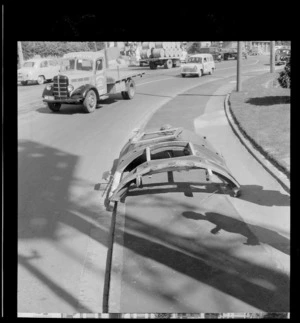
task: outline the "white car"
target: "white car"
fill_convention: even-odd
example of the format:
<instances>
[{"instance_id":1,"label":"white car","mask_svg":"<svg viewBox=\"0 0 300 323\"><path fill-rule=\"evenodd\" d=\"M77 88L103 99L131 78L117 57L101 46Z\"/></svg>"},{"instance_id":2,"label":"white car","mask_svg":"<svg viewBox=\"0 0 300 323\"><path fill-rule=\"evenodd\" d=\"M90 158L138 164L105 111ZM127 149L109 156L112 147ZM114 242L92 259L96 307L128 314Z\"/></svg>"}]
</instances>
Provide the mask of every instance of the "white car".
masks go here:
<instances>
[{"instance_id":1,"label":"white car","mask_svg":"<svg viewBox=\"0 0 300 323\"><path fill-rule=\"evenodd\" d=\"M215 63L212 55L210 54L196 54L189 57L187 63L183 66L181 68L181 76L184 77L187 75L194 75L199 77L205 74L210 74L210 75L214 72L215 68Z\"/></svg>"},{"instance_id":2,"label":"white car","mask_svg":"<svg viewBox=\"0 0 300 323\"><path fill-rule=\"evenodd\" d=\"M36 59L31 59L25 62L22 67L18 71L18 84L19 82L23 85L26 85L30 81L36 82L39 84L43 84L47 80L52 80L54 76L58 74L60 67L60 62L55 59L38 58Z\"/></svg>"}]
</instances>

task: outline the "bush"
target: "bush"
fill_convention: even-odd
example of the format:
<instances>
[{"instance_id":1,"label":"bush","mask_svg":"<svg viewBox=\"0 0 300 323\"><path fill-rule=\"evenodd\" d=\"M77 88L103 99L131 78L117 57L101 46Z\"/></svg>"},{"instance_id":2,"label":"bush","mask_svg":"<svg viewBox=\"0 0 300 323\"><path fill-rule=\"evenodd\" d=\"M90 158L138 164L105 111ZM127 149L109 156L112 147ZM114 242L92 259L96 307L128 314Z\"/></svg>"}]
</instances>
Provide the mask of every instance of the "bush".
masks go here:
<instances>
[{"instance_id":1,"label":"bush","mask_svg":"<svg viewBox=\"0 0 300 323\"><path fill-rule=\"evenodd\" d=\"M281 87L286 88L291 88L291 70L290 63L291 65L291 60L290 58L287 62L285 67L283 71L279 73L278 81Z\"/></svg>"}]
</instances>

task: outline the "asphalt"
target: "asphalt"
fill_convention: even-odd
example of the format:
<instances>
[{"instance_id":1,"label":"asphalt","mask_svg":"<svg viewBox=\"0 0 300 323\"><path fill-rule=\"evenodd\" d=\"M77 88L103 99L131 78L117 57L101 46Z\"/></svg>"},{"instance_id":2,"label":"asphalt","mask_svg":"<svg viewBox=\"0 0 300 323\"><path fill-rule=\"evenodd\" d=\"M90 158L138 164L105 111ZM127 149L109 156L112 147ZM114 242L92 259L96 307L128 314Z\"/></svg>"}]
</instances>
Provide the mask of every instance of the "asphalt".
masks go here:
<instances>
[{"instance_id":1,"label":"asphalt","mask_svg":"<svg viewBox=\"0 0 300 323\"><path fill-rule=\"evenodd\" d=\"M217 150L221 151L229 167L237 175L243 191L243 199L232 199L222 194L211 197L214 187L208 192L193 192L196 201L206 201L203 209L187 195L175 192L161 196L160 192L149 193L145 196L137 194L127 197L125 204L119 203L116 218L116 227L113 248L111 281L109 303L109 312L165 312L223 312L238 311L245 312L287 310L289 302L288 294L289 252L289 196L283 193L283 184L268 170L268 174L262 169L270 166L264 159L258 165L252 157L255 152L253 146L240 145L241 138L236 130L228 106L228 93L233 90L234 82L229 79L226 85L222 80L219 87L213 84L205 89L210 95L203 93L201 86L184 93L184 102L188 105L188 97L198 95L202 105L190 106L189 110L182 114L181 95L171 101L154 113L144 129L156 128L165 120L170 120L173 126L181 125L198 133L205 135ZM222 226L222 235L212 236L213 225ZM254 235L261 242L252 244L250 240Z\"/></svg>"}]
</instances>

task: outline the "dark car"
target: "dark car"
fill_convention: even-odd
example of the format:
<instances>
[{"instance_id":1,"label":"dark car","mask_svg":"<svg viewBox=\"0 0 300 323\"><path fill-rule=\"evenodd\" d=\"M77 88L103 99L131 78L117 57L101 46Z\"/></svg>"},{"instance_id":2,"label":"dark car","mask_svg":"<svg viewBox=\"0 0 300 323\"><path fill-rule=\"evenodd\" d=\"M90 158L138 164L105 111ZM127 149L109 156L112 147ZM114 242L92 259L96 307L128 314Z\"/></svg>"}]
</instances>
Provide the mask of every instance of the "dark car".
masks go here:
<instances>
[{"instance_id":1,"label":"dark car","mask_svg":"<svg viewBox=\"0 0 300 323\"><path fill-rule=\"evenodd\" d=\"M275 52L275 64L278 65L286 63L289 59L291 55L291 53L290 49L277 49Z\"/></svg>"}]
</instances>

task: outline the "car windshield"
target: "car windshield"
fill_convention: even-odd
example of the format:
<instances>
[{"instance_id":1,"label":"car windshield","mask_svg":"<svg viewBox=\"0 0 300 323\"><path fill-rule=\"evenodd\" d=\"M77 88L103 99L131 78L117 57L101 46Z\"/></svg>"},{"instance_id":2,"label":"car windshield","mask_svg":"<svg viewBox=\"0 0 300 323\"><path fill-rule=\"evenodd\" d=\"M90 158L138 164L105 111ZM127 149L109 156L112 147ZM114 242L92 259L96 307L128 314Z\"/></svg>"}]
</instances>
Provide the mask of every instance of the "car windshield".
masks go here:
<instances>
[{"instance_id":1,"label":"car windshield","mask_svg":"<svg viewBox=\"0 0 300 323\"><path fill-rule=\"evenodd\" d=\"M36 62L25 62L23 66L24 67L34 67L35 63Z\"/></svg>"},{"instance_id":2,"label":"car windshield","mask_svg":"<svg viewBox=\"0 0 300 323\"><path fill-rule=\"evenodd\" d=\"M202 63L202 58L198 57L190 57L188 60L189 63Z\"/></svg>"},{"instance_id":3,"label":"car windshield","mask_svg":"<svg viewBox=\"0 0 300 323\"><path fill-rule=\"evenodd\" d=\"M79 59L71 58L69 59L63 59L61 63L61 71L79 70L82 71L91 71L93 68L93 61L88 59Z\"/></svg>"}]
</instances>

